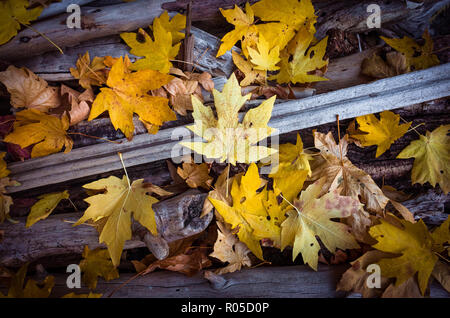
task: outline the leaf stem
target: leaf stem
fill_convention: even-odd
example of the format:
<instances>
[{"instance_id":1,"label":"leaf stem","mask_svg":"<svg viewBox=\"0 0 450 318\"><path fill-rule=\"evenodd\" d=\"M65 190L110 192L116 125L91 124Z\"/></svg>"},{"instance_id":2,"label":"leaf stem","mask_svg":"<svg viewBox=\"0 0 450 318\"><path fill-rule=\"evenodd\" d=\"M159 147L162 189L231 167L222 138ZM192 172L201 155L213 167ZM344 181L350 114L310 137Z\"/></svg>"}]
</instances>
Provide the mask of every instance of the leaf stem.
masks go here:
<instances>
[{"instance_id":1,"label":"leaf stem","mask_svg":"<svg viewBox=\"0 0 450 318\"><path fill-rule=\"evenodd\" d=\"M16 18L14 18L16 21L17 22L23 26L30 29L40 35L48 41L54 46L56 47L61 54L64 54L63 50L55 43L49 38L44 34L30 26L25 24L21 22Z\"/></svg>"},{"instance_id":2,"label":"leaf stem","mask_svg":"<svg viewBox=\"0 0 450 318\"><path fill-rule=\"evenodd\" d=\"M93 136L78 132L69 132L66 134L71 135L80 135L85 137L97 139L102 140L113 143L117 144L121 144L122 143L121 141L117 141L109 140L104 138Z\"/></svg>"}]
</instances>

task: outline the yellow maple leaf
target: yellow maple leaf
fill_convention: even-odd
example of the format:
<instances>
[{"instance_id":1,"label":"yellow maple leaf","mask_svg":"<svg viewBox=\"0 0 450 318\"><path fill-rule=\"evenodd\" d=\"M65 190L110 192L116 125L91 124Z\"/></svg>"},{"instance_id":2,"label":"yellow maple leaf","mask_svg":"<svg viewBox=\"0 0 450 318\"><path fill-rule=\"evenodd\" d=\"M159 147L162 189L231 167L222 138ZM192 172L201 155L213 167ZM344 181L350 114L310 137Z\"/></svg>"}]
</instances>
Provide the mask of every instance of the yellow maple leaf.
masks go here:
<instances>
[{"instance_id":1,"label":"yellow maple leaf","mask_svg":"<svg viewBox=\"0 0 450 318\"><path fill-rule=\"evenodd\" d=\"M390 111L383 111L380 115L379 121L374 114L372 114L361 116L356 119L359 125L359 130L366 134L352 134L350 137L358 140L363 147L377 145L376 157L378 157L388 150L393 143L407 132L411 124L411 122L399 125L400 116Z\"/></svg>"},{"instance_id":2,"label":"yellow maple leaf","mask_svg":"<svg viewBox=\"0 0 450 318\"><path fill-rule=\"evenodd\" d=\"M97 117L105 111L108 111L113 125L116 129L120 129L129 140L132 139L134 130L133 117L133 113L138 114L141 121L150 123L158 128L163 122L176 119L175 113L168 107L168 99L161 97L148 95L148 91L157 89L169 82L174 77L151 70L144 70L130 73L127 71L126 64L129 60L127 56L124 61L121 57L114 63L108 76L107 83L108 87L101 88L101 92L97 96L94 102L88 119L89 121Z\"/></svg>"},{"instance_id":3,"label":"yellow maple leaf","mask_svg":"<svg viewBox=\"0 0 450 318\"><path fill-rule=\"evenodd\" d=\"M57 117L45 114L35 109L28 109L17 113L14 125L14 131L6 136L4 141L16 144L23 148L27 147L34 144L31 154L32 158L48 155L59 151L65 146L64 154L70 152L73 146L73 142L66 132L69 127L69 121L66 115L61 120Z\"/></svg>"},{"instance_id":4,"label":"yellow maple leaf","mask_svg":"<svg viewBox=\"0 0 450 318\"><path fill-rule=\"evenodd\" d=\"M234 63L242 73L244 73L245 77L240 83L241 86L247 86L255 82L259 84L266 84L266 71L256 70L252 64L248 61L247 61L236 52L232 50L232 58Z\"/></svg>"},{"instance_id":5,"label":"yellow maple leaf","mask_svg":"<svg viewBox=\"0 0 450 318\"><path fill-rule=\"evenodd\" d=\"M171 32L165 29L159 20L155 19L153 26L153 33L154 41L141 27L138 31L138 33L121 33L120 36L131 48L130 53L139 56L143 56L143 58L138 60L131 65L131 70L152 70L159 71L163 73L168 73L173 64L169 61L175 59L178 53L181 44L179 43L172 47L172 36Z\"/></svg>"},{"instance_id":6,"label":"yellow maple leaf","mask_svg":"<svg viewBox=\"0 0 450 318\"><path fill-rule=\"evenodd\" d=\"M385 207L389 200L369 175L352 164L350 160L346 157L348 145L348 137L346 134L342 139L337 145L330 131L327 135L315 131L314 136L315 148L320 149L321 158L315 158L312 176L312 180L317 180L323 177L327 177L323 189L324 193L328 191L338 190L341 195L350 196L358 198L364 203L367 210L375 212L382 215ZM367 216L361 218L367 220Z\"/></svg>"},{"instance_id":7,"label":"yellow maple leaf","mask_svg":"<svg viewBox=\"0 0 450 318\"><path fill-rule=\"evenodd\" d=\"M131 185L129 179L125 176L121 179L111 175L110 177L89 183L83 186L87 190L102 190L104 193L93 195L84 200L90 205L83 215L74 225L79 225L91 219L94 221L105 219L99 238L99 243L106 243L112 260L115 267L119 264L121 255L125 241L131 239L132 235L131 228L131 216L150 231L153 235L157 234L155 215L151 205L159 201L146 193L149 191L145 186L143 179L136 180Z\"/></svg>"},{"instance_id":8,"label":"yellow maple leaf","mask_svg":"<svg viewBox=\"0 0 450 318\"><path fill-rule=\"evenodd\" d=\"M420 290L423 295L427 287L429 278L435 266L438 259L434 252L442 252L442 243L450 241L450 237L448 227L450 222L444 222L443 227L447 227L444 232L446 236L445 241L435 245L434 237L429 233L425 223L421 220L415 223L404 220L391 215L395 219L399 226L394 225L383 219L379 219L381 224L370 227L369 234L378 241L373 247L381 251L401 255L393 258L385 258L377 262L384 277L396 277L395 286L399 286L416 273L418 272L418 279Z\"/></svg>"},{"instance_id":9,"label":"yellow maple leaf","mask_svg":"<svg viewBox=\"0 0 450 318\"><path fill-rule=\"evenodd\" d=\"M303 152L303 144L300 135L297 133L297 140L295 145L289 143L283 144L279 146L278 160L279 164L271 170L269 177L273 179L278 189L280 189L286 199L291 202L295 199L303 187L303 184L307 177L307 176L311 176L311 169L309 161L313 160L313 155ZM275 162L274 158L271 162Z\"/></svg>"},{"instance_id":10,"label":"yellow maple leaf","mask_svg":"<svg viewBox=\"0 0 450 318\"><path fill-rule=\"evenodd\" d=\"M316 44L308 49L314 37L306 28L301 28L293 40L294 45L292 60L290 54L285 54L281 57L280 68L280 72L268 78L271 79L276 79L279 84L292 82L293 84L322 81L329 80L321 76L310 73L320 69L328 65L328 60L323 60L326 49L328 37L326 37Z\"/></svg>"},{"instance_id":11,"label":"yellow maple leaf","mask_svg":"<svg viewBox=\"0 0 450 318\"><path fill-rule=\"evenodd\" d=\"M250 251L245 244L239 241L235 234L232 233L226 226L227 225L217 222L218 228L218 234L217 239L214 245L214 251L208 256L214 257L225 263L225 262L229 264L223 268L219 268L216 272L216 274L220 275L237 271L240 271L242 267L247 267L251 266L251 260L248 255Z\"/></svg>"},{"instance_id":12,"label":"yellow maple leaf","mask_svg":"<svg viewBox=\"0 0 450 318\"><path fill-rule=\"evenodd\" d=\"M438 57L433 53L433 42L427 30L426 29L422 37L425 41L425 45L421 46L413 39L405 36L400 39L392 39L381 36L382 39L390 46L399 52L405 55L408 65L412 67L417 70L425 69L440 64Z\"/></svg>"},{"instance_id":13,"label":"yellow maple leaf","mask_svg":"<svg viewBox=\"0 0 450 318\"><path fill-rule=\"evenodd\" d=\"M47 82L43 79L39 77L27 68L17 68L11 65L6 71L0 73L0 81L6 86L8 91L11 95L11 105L16 108L23 108L36 109L45 112L52 108L57 108L60 104L59 90L53 87L49 87Z\"/></svg>"},{"instance_id":14,"label":"yellow maple leaf","mask_svg":"<svg viewBox=\"0 0 450 318\"><path fill-rule=\"evenodd\" d=\"M95 289L97 285L98 277L103 277L107 281L119 278L119 274L116 268L111 261L111 259L107 250L99 248L92 250L86 245L83 252L82 256L83 258L79 264L81 272L83 273L82 280L91 290Z\"/></svg>"},{"instance_id":15,"label":"yellow maple leaf","mask_svg":"<svg viewBox=\"0 0 450 318\"><path fill-rule=\"evenodd\" d=\"M70 68L70 72L74 78L79 79L79 83L82 87L86 89L90 89L92 85L96 86L100 86L106 83L106 72L105 57L94 57L91 62L88 50L84 55L79 57L76 63L76 68Z\"/></svg>"},{"instance_id":16,"label":"yellow maple leaf","mask_svg":"<svg viewBox=\"0 0 450 318\"><path fill-rule=\"evenodd\" d=\"M27 25L33 20L37 19L41 13L43 9L41 6L28 10L29 4L29 0L4 0L0 2L0 45L7 42L18 33L16 32L21 29L21 24Z\"/></svg>"},{"instance_id":17,"label":"yellow maple leaf","mask_svg":"<svg viewBox=\"0 0 450 318\"><path fill-rule=\"evenodd\" d=\"M272 134L276 130L267 126L270 118L274 102L276 97L274 96L269 99L262 102L259 106L248 111L243 119L242 123L239 122L238 113L246 101L250 99L251 94L242 96L240 87L234 74L233 73L225 85L222 92L213 89L215 107L217 112L217 120L211 108L203 105L195 96L192 96L192 102L194 110L193 115L195 121L194 125L186 127L207 141L206 143L202 142L180 142L180 144L191 149L200 154L202 154L209 158L218 158L222 163L226 160L234 165L238 162L243 162L248 163L257 161L270 155L276 152L274 149L262 146L253 145Z\"/></svg>"},{"instance_id":18,"label":"yellow maple leaf","mask_svg":"<svg viewBox=\"0 0 450 318\"><path fill-rule=\"evenodd\" d=\"M249 3L246 3L245 9L246 13L243 12L241 8L236 5L233 9L226 10L220 9L221 13L229 23L234 25L235 29L229 32L221 39L222 43L217 53L216 58L224 54L228 51L239 41L241 41L242 53L248 58L248 47L254 47L257 41L258 31L257 27L254 23L254 16L253 11Z\"/></svg>"},{"instance_id":19,"label":"yellow maple leaf","mask_svg":"<svg viewBox=\"0 0 450 318\"><path fill-rule=\"evenodd\" d=\"M241 242L245 243L250 250L260 259L263 259L262 250L259 241L264 238L271 239L275 245L279 245L280 239L280 225L284 218L284 213L279 206L276 198L278 194L265 188L261 191L257 192L263 182L259 175L257 167L255 163L251 164L246 173L240 179L234 178L231 189L232 207L226 202L209 197L210 202L213 204L219 214L223 217L224 221L231 225L232 230L238 229L237 234Z\"/></svg>"},{"instance_id":20,"label":"yellow maple leaf","mask_svg":"<svg viewBox=\"0 0 450 318\"><path fill-rule=\"evenodd\" d=\"M248 52L250 56L252 62L255 66L253 67L257 70L270 71L274 71L280 69L276 64L280 61L279 52L279 46L271 47L262 34L260 34L258 38L258 42L256 44L258 51L257 51L250 47L248 47Z\"/></svg>"},{"instance_id":21,"label":"yellow maple leaf","mask_svg":"<svg viewBox=\"0 0 450 318\"><path fill-rule=\"evenodd\" d=\"M308 31L313 34L315 33L314 25L316 21L315 9L312 4L311 0L280 0L276 1L268 0L262 0L251 6L255 15L263 21L278 21L294 27L297 31L302 25L307 25Z\"/></svg>"},{"instance_id":22,"label":"yellow maple leaf","mask_svg":"<svg viewBox=\"0 0 450 318\"><path fill-rule=\"evenodd\" d=\"M28 279L25 285L25 282L26 272L27 274L28 262L20 268L16 274L12 277L7 296L0 292L0 298L48 298L51 292L54 285L54 276L47 276L41 284L38 285L36 281L32 279Z\"/></svg>"},{"instance_id":23,"label":"yellow maple leaf","mask_svg":"<svg viewBox=\"0 0 450 318\"><path fill-rule=\"evenodd\" d=\"M450 128L450 125L442 125L431 132L427 131L425 136L421 135L419 139L413 141L404 149L400 153L397 158L403 159L415 157L411 175L412 183L418 183L422 184L429 182L434 188L438 183L446 195L450 190L450 137L448 136Z\"/></svg>"},{"instance_id":24,"label":"yellow maple leaf","mask_svg":"<svg viewBox=\"0 0 450 318\"><path fill-rule=\"evenodd\" d=\"M26 228L31 226L38 221L47 218L57 206L61 200L69 198L69 194L67 190L61 192L45 194L38 197L39 201L34 204L31 208L30 214L28 215L26 223Z\"/></svg>"},{"instance_id":25,"label":"yellow maple leaf","mask_svg":"<svg viewBox=\"0 0 450 318\"><path fill-rule=\"evenodd\" d=\"M176 44L185 38L185 34L178 31L185 29L186 25L186 16L181 14L177 14L170 19L168 12L164 11L161 16L154 19L154 21L158 21L165 30L171 33L172 37L172 44Z\"/></svg>"},{"instance_id":26,"label":"yellow maple leaf","mask_svg":"<svg viewBox=\"0 0 450 318\"><path fill-rule=\"evenodd\" d=\"M349 232L347 225L329 220L335 218L345 218L352 215L352 210L359 210L362 205L357 199L345 196L340 196L337 191L330 192L320 197L325 181L324 178L311 185L301 193L299 199L294 201L293 207L296 209L288 212L288 216L281 226L281 246L282 250L288 245L293 246L293 261L300 252L304 262L317 271L318 255L320 246L315 236L320 237L321 241L330 252L334 253L337 248L346 249L352 249L360 247L353 237Z\"/></svg>"}]
</instances>

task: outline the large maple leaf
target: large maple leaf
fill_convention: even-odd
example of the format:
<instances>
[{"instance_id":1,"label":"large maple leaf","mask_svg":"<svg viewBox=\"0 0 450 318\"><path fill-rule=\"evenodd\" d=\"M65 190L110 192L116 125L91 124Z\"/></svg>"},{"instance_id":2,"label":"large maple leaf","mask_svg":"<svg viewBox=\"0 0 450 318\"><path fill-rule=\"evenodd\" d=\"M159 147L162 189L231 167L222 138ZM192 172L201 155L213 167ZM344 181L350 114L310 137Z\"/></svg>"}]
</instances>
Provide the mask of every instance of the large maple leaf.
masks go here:
<instances>
[{"instance_id":1,"label":"large maple leaf","mask_svg":"<svg viewBox=\"0 0 450 318\"><path fill-rule=\"evenodd\" d=\"M114 176L109 177L82 186L86 189L104 191L104 193L98 194L88 197L85 201L90 205L83 215L74 225L82 224L88 220L98 221L103 219L104 223L101 229L99 240L100 243L106 243L112 260L115 267L119 264L121 255L125 241L131 239L132 235L131 229L132 217L149 230L153 235L157 234L155 215L151 205L159 201L146 193L150 191L145 185L142 179L137 180L130 184L130 180L125 176L121 179Z\"/></svg>"},{"instance_id":2,"label":"large maple leaf","mask_svg":"<svg viewBox=\"0 0 450 318\"><path fill-rule=\"evenodd\" d=\"M159 21L160 25L167 31L171 33L172 37L172 44L174 45L179 42L185 38L185 34L179 31L183 30L186 26L186 16L181 14L177 14L170 19L168 12L164 11L160 17L155 18L153 24L157 21Z\"/></svg>"},{"instance_id":3,"label":"large maple leaf","mask_svg":"<svg viewBox=\"0 0 450 318\"><path fill-rule=\"evenodd\" d=\"M363 132L363 134L352 134L351 137L357 139L363 147L377 145L376 157L378 157L391 147L390 146L407 132L411 124L411 122L399 125L400 116L390 111L383 111L380 115L379 121L374 114L372 114L361 116L356 119L359 125L359 130Z\"/></svg>"},{"instance_id":4,"label":"large maple leaf","mask_svg":"<svg viewBox=\"0 0 450 318\"><path fill-rule=\"evenodd\" d=\"M393 258L385 258L377 262L381 269L381 273L386 277L396 277L395 285L399 286L418 272L418 280L420 289L423 295L427 287L429 278L439 258L435 254L443 251L443 244L450 242L449 221L444 222L435 232L430 234L424 222L420 220L414 223L391 216L395 219L398 226L394 225L383 219L379 219L381 224L371 227L369 231L370 235L379 242L372 246L381 251L401 255Z\"/></svg>"},{"instance_id":5,"label":"large maple leaf","mask_svg":"<svg viewBox=\"0 0 450 318\"><path fill-rule=\"evenodd\" d=\"M40 220L47 218L54 210L61 200L65 199L69 199L69 192L66 190L62 192L44 194L38 197L39 201L32 206L29 214L26 221L26 227L29 227Z\"/></svg>"},{"instance_id":6,"label":"large maple leaf","mask_svg":"<svg viewBox=\"0 0 450 318\"><path fill-rule=\"evenodd\" d=\"M402 159L414 157L415 158L411 175L412 183L418 183L423 184L428 181L434 188L438 183L446 195L450 190L450 139L449 135L450 125L444 125L437 128L431 132L427 131L425 136L420 135L420 139L412 141L405 149L403 149L397 157Z\"/></svg>"},{"instance_id":7,"label":"large maple leaf","mask_svg":"<svg viewBox=\"0 0 450 318\"><path fill-rule=\"evenodd\" d=\"M88 120L91 120L97 117L105 111L108 111L113 125L116 129L120 129L129 140L132 139L134 130L133 117L133 113L138 114L141 121L157 126L161 126L163 122L176 119L175 113L168 107L168 99L157 96L150 96L148 92L159 88L163 85L167 84L174 77L151 70L144 70L130 73L126 66L129 60L127 56L124 61L121 56L114 64L108 76L107 83L109 87L103 88L94 101Z\"/></svg>"},{"instance_id":8,"label":"large maple leaf","mask_svg":"<svg viewBox=\"0 0 450 318\"><path fill-rule=\"evenodd\" d=\"M353 237L349 232L347 225L338 222L330 221L334 218L343 218L350 217L356 211L360 210L362 205L358 200L353 198L339 195L337 191L330 192L321 197L320 195L326 179L322 179L311 185L300 194L300 198L294 201L295 210L289 211L287 219L281 224L281 248L283 249L288 245L293 246L293 261L300 252L305 263L317 271L318 255L320 246L316 238L318 236L327 249L333 253L339 248L344 249L352 249L360 247Z\"/></svg>"},{"instance_id":9,"label":"large maple leaf","mask_svg":"<svg viewBox=\"0 0 450 318\"><path fill-rule=\"evenodd\" d=\"M223 217L224 221L230 224L232 229L238 229L237 233L239 240L247 245L247 246L258 258L263 259L262 250L260 244L260 240L266 238L271 239L275 245L279 245L280 239L280 225L284 218L284 213L279 206L276 198L278 194L265 188L261 192L256 191L261 187L264 181L260 178L256 164L251 164L246 173L239 180L235 177L231 188L232 206L226 202L209 197L210 202L213 204L219 214Z\"/></svg>"},{"instance_id":10,"label":"large maple leaf","mask_svg":"<svg viewBox=\"0 0 450 318\"><path fill-rule=\"evenodd\" d=\"M194 110L193 115L196 124L187 127L196 134L200 136L208 142L180 142L180 144L193 150L198 153L202 154L209 158L219 158L220 162L228 161L234 165L238 162L243 162L248 163L257 161L270 155L276 152L274 149L262 146L253 145L272 134L276 130L267 126L270 118L273 106L275 100L275 96L263 102L259 106L248 111L243 119L242 123L239 122L238 113L246 101L250 99L251 94L242 96L240 87L234 74L232 74L221 92L213 90L215 107L217 112L217 120L211 108L203 105L195 96L192 96L192 102Z\"/></svg>"},{"instance_id":11,"label":"large maple leaf","mask_svg":"<svg viewBox=\"0 0 450 318\"><path fill-rule=\"evenodd\" d=\"M251 58L251 62L256 66L253 67L257 70L270 71L274 71L280 68L276 66L280 59L279 56L279 47L277 46L271 47L269 43L261 33L258 38L258 42L256 44L258 51L250 47L248 49L249 54Z\"/></svg>"},{"instance_id":12,"label":"large maple leaf","mask_svg":"<svg viewBox=\"0 0 450 318\"><path fill-rule=\"evenodd\" d=\"M71 152L73 142L66 132L69 127L69 121L66 115L61 120L57 117L46 114L34 109L27 109L16 114L16 120L14 124L14 131L6 136L4 141L16 144L23 148L27 147L34 144L31 154L32 158L43 156L60 151L65 146L65 153Z\"/></svg>"},{"instance_id":13,"label":"large maple leaf","mask_svg":"<svg viewBox=\"0 0 450 318\"><path fill-rule=\"evenodd\" d=\"M324 193L328 191L338 190L341 195L350 196L358 198L364 203L367 210L382 214L386 205L389 200L369 175L352 164L350 160L346 157L348 144L348 135L344 136L338 145L337 145L330 131L327 135L317 132L314 134L315 142L315 147L320 150L320 153L323 160L314 160L315 165L313 169L312 179L315 180L325 177L326 181L323 188ZM367 216L363 218L367 221Z\"/></svg>"},{"instance_id":14,"label":"large maple leaf","mask_svg":"<svg viewBox=\"0 0 450 318\"><path fill-rule=\"evenodd\" d=\"M171 60L175 59L178 53L180 46L180 42L172 47L172 33L164 28L160 20L155 19L153 26L153 31L154 41L144 30L140 28L137 33L124 33L120 34L121 38L131 47L130 53L139 56L145 57L132 64L131 69L136 70L147 70L147 69L159 71L167 74L172 66Z\"/></svg>"},{"instance_id":15,"label":"large maple leaf","mask_svg":"<svg viewBox=\"0 0 450 318\"><path fill-rule=\"evenodd\" d=\"M0 45L8 42L11 38L17 34L17 31L21 29L21 24L27 25L33 20L37 19L41 13L43 9L41 6L28 10L29 4L29 0L2 0L0 3Z\"/></svg>"}]
</instances>

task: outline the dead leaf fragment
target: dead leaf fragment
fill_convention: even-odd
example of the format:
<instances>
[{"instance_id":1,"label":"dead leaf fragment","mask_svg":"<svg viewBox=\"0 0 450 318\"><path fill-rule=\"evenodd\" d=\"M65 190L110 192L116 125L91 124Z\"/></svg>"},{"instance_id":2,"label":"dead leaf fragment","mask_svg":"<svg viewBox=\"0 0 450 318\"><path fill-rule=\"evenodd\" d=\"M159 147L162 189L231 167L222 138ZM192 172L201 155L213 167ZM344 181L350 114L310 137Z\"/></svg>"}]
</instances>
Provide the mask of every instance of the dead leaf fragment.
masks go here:
<instances>
[{"instance_id":1,"label":"dead leaf fragment","mask_svg":"<svg viewBox=\"0 0 450 318\"><path fill-rule=\"evenodd\" d=\"M185 181L191 188L195 188L202 187L207 190L211 189L211 185L213 178L209 174L209 165L206 163L199 164L184 162L181 167L178 167L177 171L178 175L182 177Z\"/></svg>"},{"instance_id":2,"label":"dead leaf fragment","mask_svg":"<svg viewBox=\"0 0 450 318\"><path fill-rule=\"evenodd\" d=\"M87 245L86 245L82 254L83 258L79 265L81 270L83 274L82 281L92 290L96 288L97 284L98 277L103 277L107 281L115 279L119 277L119 274L116 268L111 261L108 250L99 248L92 250L89 249Z\"/></svg>"}]
</instances>

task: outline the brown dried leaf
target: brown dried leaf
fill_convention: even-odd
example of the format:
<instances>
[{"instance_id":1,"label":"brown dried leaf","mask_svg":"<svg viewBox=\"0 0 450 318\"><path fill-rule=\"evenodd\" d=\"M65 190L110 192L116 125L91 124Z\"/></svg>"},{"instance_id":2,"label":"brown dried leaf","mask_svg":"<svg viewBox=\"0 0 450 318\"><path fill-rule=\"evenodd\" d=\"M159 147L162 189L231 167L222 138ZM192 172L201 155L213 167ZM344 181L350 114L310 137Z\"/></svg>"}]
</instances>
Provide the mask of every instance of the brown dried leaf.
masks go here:
<instances>
[{"instance_id":1,"label":"brown dried leaf","mask_svg":"<svg viewBox=\"0 0 450 318\"><path fill-rule=\"evenodd\" d=\"M364 59L361 66L361 70L362 74L376 78L385 78L394 76L406 73L410 71L407 62L406 57L402 54L398 52L390 52L386 54L386 61L378 55L374 53L371 57Z\"/></svg>"},{"instance_id":2,"label":"brown dried leaf","mask_svg":"<svg viewBox=\"0 0 450 318\"><path fill-rule=\"evenodd\" d=\"M184 162L182 168L178 166L177 172L179 176L183 178L188 185L192 188L202 187L207 190L211 189L211 185L213 178L209 175L209 171L210 167L207 163L203 163L198 165L194 163L190 163Z\"/></svg>"}]
</instances>

